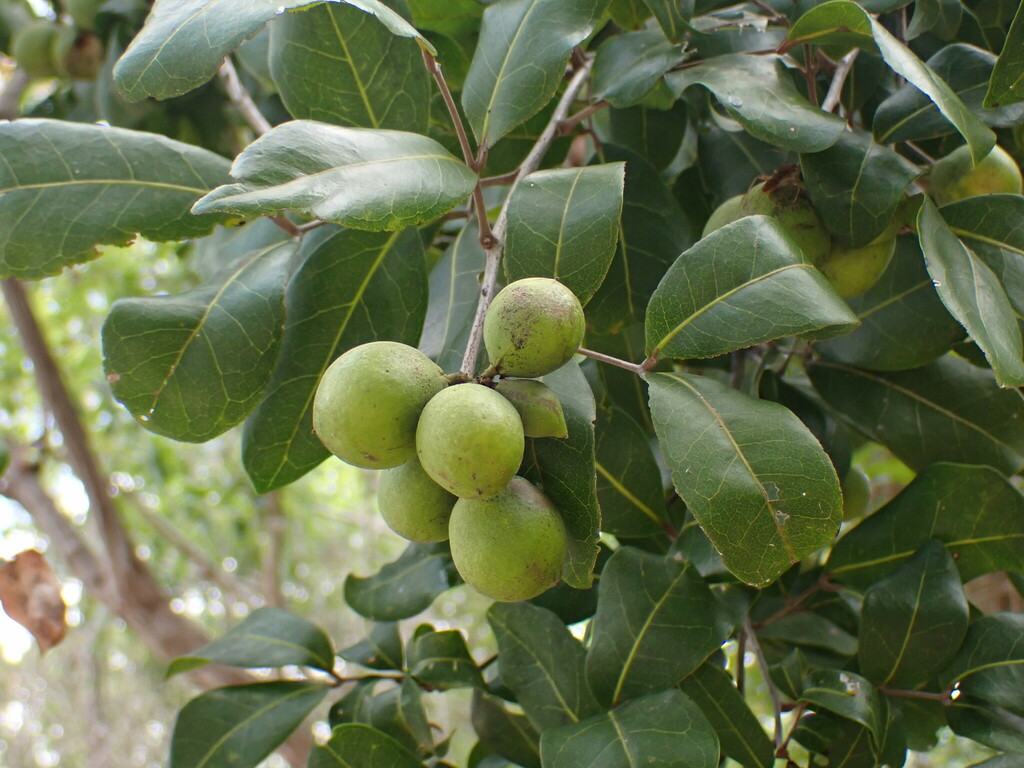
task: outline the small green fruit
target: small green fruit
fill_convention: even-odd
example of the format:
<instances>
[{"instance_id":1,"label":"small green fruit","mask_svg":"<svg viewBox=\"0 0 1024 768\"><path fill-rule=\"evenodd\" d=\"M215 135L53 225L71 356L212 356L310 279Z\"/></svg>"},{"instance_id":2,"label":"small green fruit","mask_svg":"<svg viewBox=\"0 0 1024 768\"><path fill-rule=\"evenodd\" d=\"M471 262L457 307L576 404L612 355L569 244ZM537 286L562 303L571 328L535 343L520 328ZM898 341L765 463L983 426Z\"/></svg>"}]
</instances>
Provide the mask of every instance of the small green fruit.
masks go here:
<instances>
[{"instance_id":1,"label":"small green fruit","mask_svg":"<svg viewBox=\"0 0 1024 768\"><path fill-rule=\"evenodd\" d=\"M747 215L744 211L743 204L744 195L738 195L726 200L714 210L705 225L702 234L702 238L707 236L718 229Z\"/></svg>"},{"instance_id":2,"label":"small green fruit","mask_svg":"<svg viewBox=\"0 0 1024 768\"><path fill-rule=\"evenodd\" d=\"M975 166L968 146L964 145L935 162L926 181L937 204L943 205L972 196L1001 193L1022 194L1022 173L1013 157L998 145Z\"/></svg>"},{"instance_id":3,"label":"small green fruit","mask_svg":"<svg viewBox=\"0 0 1024 768\"><path fill-rule=\"evenodd\" d=\"M881 235L866 245L852 249L835 242L827 257L817 265L841 297L848 298L862 294L872 287L886 270L895 251L897 226L891 225Z\"/></svg>"},{"instance_id":4,"label":"small green fruit","mask_svg":"<svg viewBox=\"0 0 1024 768\"><path fill-rule=\"evenodd\" d=\"M65 7L77 27L84 29L94 29L96 17L100 8L106 0L65 0Z\"/></svg>"},{"instance_id":5,"label":"small green fruit","mask_svg":"<svg viewBox=\"0 0 1024 768\"><path fill-rule=\"evenodd\" d=\"M416 432L416 449L421 464L426 473L443 488L461 498L487 499L502 491L518 470L523 458L525 445L522 423L516 409L503 397L491 388L475 383L453 385L439 393L424 407Z\"/></svg>"},{"instance_id":6,"label":"small green fruit","mask_svg":"<svg viewBox=\"0 0 1024 768\"><path fill-rule=\"evenodd\" d=\"M500 374L509 376L532 377L541 376L562 366L571 359L582 342L585 331L585 319L581 303L570 290L555 280L547 278L527 278L511 283L496 295L486 313L483 328L484 342L491 363Z\"/></svg>"},{"instance_id":7,"label":"small green fruit","mask_svg":"<svg viewBox=\"0 0 1024 768\"><path fill-rule=\"evenodd\" d=\"M559 399L553 390L542 382L530 379L503 379L494 388L515 407L521 418L525 436L532 438L554 437L559 438L566 438L568 434L565 418Z\"/></svg>"},{"instance_id":8,"label":"small green fruit","mask_svg":"<svg viewBox=\"0 0 1024 768\"><path fill-rule=\"evenodd\" d=\"M382 471L378 487L378 508L387 525L397 534L412 541L426 543L439 542L448 539L448 523L457 498L436 484L422 468L418 460L414 458L404 464Z\"/></svg>"},{"instance_id":9,"label":"small green fruit","mask_svg":"<svg viewBox=\"0 0 1024 768\"><path fill-rule=\"evenodd\" d=\"M488 500L461 499L456 503L449 525L451 553L456 569L465 581L479 592L496 600L510 602L532 598L552 587L559 581L562 563L566 555L567 539L564 525L552 502L538 489L522 477L515 477L500 494Z\"/></svg>"},{"instance_id":10,"label":"small green fruit","mask_svg":"<svg viewBox=\"0 0 1024 768\"><path fill-rule=\"evenodd\" d=\"M56 77L59 73L55 64L53 52L62 28L58 23L45 19L37 19L20 29L14 34L11 46L11 54L21 68L31 77Z\"/></svg>"},{"instance_id":11,"label":"small green fruit","mask_svg":"<svg viewBox=\"0 0 1024 768\"><path fill-rule=\"evenodd\" d=\"M802 192L802 188L797 189L791 184L783 184L767 193L764 189L765 184L759 184L748 191L742 200L742 216L761 214L771 216L777 220L783 229L800 249L808 263L818 265L828 256L831 245L831 238L819 215L811 203Z\"/></svg>"},{"instance_id":12,"label":"small green fruit","mask_svg":"<svg viewBox=\"0 0 1024 768\"><path fill-rule=\"evenodd\" d=\"M351 349L334 361L324 374L317 388L313 405L313 428L322 443L337 457L354 466L378 469L398 466L414 458L416 425L421 412L430 399L447 386L447 380L440 368L418 350L404 344L386 341L369 343Z\"/></svg>"},{"instance_id":13,"label":"small green fruit","mask_svg":"<svg viewBox=\"0 0 1024 768\"><path fill-rule=\"evenodd\" d=\"M859 469L855 467L851 468L840 484L843 496L843 521L851 521L859 519L865 515L868 510L871 492L870 482L866 475Z\"/></svg>"}]
</instances>

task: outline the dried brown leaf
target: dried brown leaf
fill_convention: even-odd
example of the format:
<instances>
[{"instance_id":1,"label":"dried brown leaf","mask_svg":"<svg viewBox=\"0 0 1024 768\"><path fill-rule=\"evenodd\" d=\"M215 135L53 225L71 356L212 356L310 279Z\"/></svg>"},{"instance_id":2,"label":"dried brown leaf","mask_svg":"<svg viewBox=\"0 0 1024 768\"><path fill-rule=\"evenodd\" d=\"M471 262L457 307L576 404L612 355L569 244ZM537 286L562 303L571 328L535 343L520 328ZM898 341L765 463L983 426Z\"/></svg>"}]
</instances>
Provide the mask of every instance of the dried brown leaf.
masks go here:
<instances>
[{"instance_id":1,"label":"dried brown leaf","mask_svg":"<svg viewBox=\"0 0 1024 768\"><path fill-rule=\"evenodd\" d=\"M31 632L43 653L62 641L66 632L65 607L59 585L43 554L35 549L24 551L16 555L13 560L0 567L0 602L8 615Z\"/></svg>"}]
</instances>

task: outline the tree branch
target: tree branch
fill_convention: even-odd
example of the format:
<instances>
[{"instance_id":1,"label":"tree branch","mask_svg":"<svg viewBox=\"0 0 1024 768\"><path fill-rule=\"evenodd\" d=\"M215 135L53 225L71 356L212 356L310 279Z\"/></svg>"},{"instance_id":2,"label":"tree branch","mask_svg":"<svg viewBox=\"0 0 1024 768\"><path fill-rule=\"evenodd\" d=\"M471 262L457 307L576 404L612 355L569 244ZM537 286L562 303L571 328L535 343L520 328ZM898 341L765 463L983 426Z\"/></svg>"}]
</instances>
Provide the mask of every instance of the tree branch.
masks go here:
<instances>
[{"instance_id":1,"label":"tree branch","mask_svg":"<svg viewBox=\"0 0 1024 768\"><path fill-rule=\"evenodd\" d=\"M748 643L757 660L772 703L774 722L774 743L777 750L782 748L784 741L783 727L781 718L782 708L782 702L780 694L771 678L768 663L761 649L753 626L748 615L744 622L744 633ZM741 657L740 664L744 663Z\"/></svg>"},{"instance_id":2,"label":"tree branch","mask_svg":"<svg viewBox=\"0 0 1024 768\"><path fill-rule=\"evenodd\" d=\"M840 60L836 68L828 90L821 106L825 112L831 112L839 105L844 84L858 56L859 50L855 48Z\"/></svg>"},{"instance_id":3,"label":"tree branch","mask_svg":"<svg viewBox=\"0 0 1024 768\"><path fill-rule=\"evenodd\" d=\"M576 351L580 354L598 361L628 370L642 377L647 373L640 364L633 363L608 355L581 347Z\"/></svg>"},{"instance_id":4,"label":"tree branch","mask_svg":"<svg viewBox=\"0 0 1024 768\"><path fill-rule=\"evenodd\" d=\"M261 568L263 598L268 606L283 607L285 600L281 589L280 572L286 524L286 520L281 502L281 493L278 489L267 494L260 499L263 505L266 540L263 550Z\"/></svg>"},{"instance_id":5,"label":"tree branch","mask_svg":"<svg viewBox=\"0 0 1024 768\"><path fill-rule=\"evenodd\" d=\"M271 130L272 126L258 108L247 89L242 84L237 71L229 55L224 60L218 72L220 78L225 87L228 97L239 111L250 127L258 136L265 134Z\"/></svg>"}]
</instances>

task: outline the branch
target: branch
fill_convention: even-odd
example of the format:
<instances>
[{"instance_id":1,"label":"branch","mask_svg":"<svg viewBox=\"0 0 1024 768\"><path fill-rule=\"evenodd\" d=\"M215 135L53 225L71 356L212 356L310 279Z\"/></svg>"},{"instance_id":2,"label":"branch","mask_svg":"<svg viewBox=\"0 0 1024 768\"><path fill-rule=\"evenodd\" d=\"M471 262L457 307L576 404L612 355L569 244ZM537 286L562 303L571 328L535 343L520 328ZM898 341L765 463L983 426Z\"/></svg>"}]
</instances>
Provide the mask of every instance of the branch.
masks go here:
<instances>
[{"instance_id":1,"label":"branch","mask_svg":"<svg viewBox=\"0 0 1024 768\"><path fill-rule=\"evenodd\" d=\"M843 87L846 79L854 64L859 53L859 49L855 48L840 60L837 66L830 84L829 88L823 101L821 107L826 112L831 112L837 107L840 102Z\"/></svg>"},{"instance_id":2,"label":"branch","mask_svg":"<svg viewBox=\"0 0 1024 768\"><path fill-rule=\"evenodd\" d=\"M260 136L270 131L272 126L259 110L251 95L241 82L236 69L229 55L224 60L218 72L219 77L224 85L229 98L255 133Z\"/></svg>"},{"instance_id":3,"label":"branch","mask_svg":"<svg viewBox=\"0 0 1024 768\"><path fill-rule=\"evenodd\" d=\"M628 370L642 377L647 373L640 364L633 363L602 353L580 347L577 351L580 354L598 361Z\"/></svg>"},{"instance_id":4,"label":"branch","mask_svg":"<svg viewBox=\"0 0 1024 768\"><path fill-rule=\"evenodd\" d=\"M264 521L267 540L263 552L261 567L263 597L268 606L282 607L285 602L280 583L280 569L283 547L283 539L286 528L286 519L282 508L280 491L273 491L262 497L265 512Z\"/></svg>"},{"instance_id":5,"label":"branch","mask_svg":"<svg viewBox=\"0 0 1024 768\"><path fill-rule=\"evenodd\" d=\"M761 649L749 616L744 620L744 632L748 643L757 660L772 703L774 722L774 743L777 750L782 748L784 741L783 727L781 718L782 704L780 693L771 678L768 663ZM742 664L742 657L739 663Z\"/></svg>"}]
</instances>

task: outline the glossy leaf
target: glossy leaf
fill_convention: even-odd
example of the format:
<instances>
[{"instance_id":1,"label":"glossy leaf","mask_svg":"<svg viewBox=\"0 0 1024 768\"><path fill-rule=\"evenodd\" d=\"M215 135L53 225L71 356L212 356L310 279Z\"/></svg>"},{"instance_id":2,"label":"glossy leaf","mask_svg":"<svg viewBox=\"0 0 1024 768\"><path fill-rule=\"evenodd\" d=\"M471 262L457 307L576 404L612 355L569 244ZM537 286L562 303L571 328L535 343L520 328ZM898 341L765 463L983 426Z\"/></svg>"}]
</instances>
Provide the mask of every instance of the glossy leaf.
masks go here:
<instances>
[{"instance_id":1,"label":"glossy leaf","mask_svg":"<svg viewBox=\"0 0 1024 768\"><path fill-rule=\"evenodd\" d=\"M812 671L800 694L799 701L810 705L815 711L826 710L863 726L869 730L877 747L881 745L888 723L889 711L884 697L878 692L870 681L857 674L835 669L819 669Z\"/></svg>"},{"instance_id":2,"label":"glossy leaf","mask_svg":"<svg viewBox=\"0 0 1024 768\"><path fill-rule=\"evenodd\" d=\"M948 684L956 682L960 695L967 695L1006 709L1024 718L1024 615L1017 613L1000 613L980 618L971 625L961 648L941 677Z\"/></svg>"},{"instance_id":3,"label":"glossy leaf","mask_svg":"<svg viewBox=\"0 0 1024 768\"><path fill-rule=\"evenodd\" d=\"M829 558L828 569L835 578L856 587L865 588L882 577L909 557L930 538L940 540L954 557L960 577L965 583L983 574L995 571L1024 571L1024 498L1003 475L989 467L936 463L928 466L893 500L859 524L836 544Z\"/></svg>"},{"instance_id":4,"label":"glossy leaf","mask_svg":"<svg viewBox=\"0 0 1024 768\"><path fill-rule=\"evenodd\" d=\"M424 708L420 686L410 678L406 677L399 685L361 701L359 707L354 714L357 722L362 722L384 732L408 750L419 755L434 751L433 733Z\"/></svg>"},{"instance_id":5,"label":"glossy leaf","mask_svg":"<svg viewBox=\"0 0 1024 768\"><path fill-rule=\"evenodd\" d=\"M334 728L330 739L322 745L313 746L307 768L422 768L422 763L416 756L388 735L367 725L354 723L340 725Z\"/></svg>"},{"instance_id":6,"label":"glossy leaf","mask_svg":"<svg viewBox=\"0 0 1024 768\"><path fill-rule=\"evenodd\" d=\"M624 163L611 163L578 168L537 171L524 178L513 190L508 206L508 226L503 263L508 281L539 276L556 278L570 289L585 305L601 285L614 256L619 233L619 221L623 203Z\"/></svg>"},{"instance_id":7,"label":"glossy leaf","mask_svg":"<svg viewBox=\"0 0 1024 768\"><path fill-rule=\"evenodd\" d=\"M241 422L259 402L275 365L285 318L284 293L297 245L289 242L255 251L243 257L201 287L177 295L120 299L112 308L103 327L104 368L115 396L149 430L181 441L198 442L209 440Z\"/></svg>"},{"instance_id":8,"label":"glossy leaf","mask_svg":"<svg viewBox=\"0 0 1024 768\"><path fill-rule=\"evenodd\" d=\"M377 622L371 628L366 638L352 646L338 652L339 656L346 661L358 664L367 668L386 670L403 670L403 647L398 624L394 622Z\"/></svg>"},{"instance_id":9,"label":"glossy leaf","mask_svg":"<svg viewBox=\"0 0 1024 768\"><path fill-rule=\"evenodd\" d=\"M666 515L660 472L652 451L647 433L622 409L616 407L599 413L596 429L596 451L597 491L602 517L602 529L617 536L645 536L661 531Z\"/></svg>"},{"instance_id":10,"label":"glossy leaf","mask_svg":"<svg viewBox=\"0 0 1024 768\"><path fill-rule=\"evenodd\" d=\"M836 144L820 152L801 155L800 165L808 194L822 221L831 234L843 243L853 247L865 245L883 233L890 226L907 186L921 172L892 150L873 142L870 134L849 131L842 134Z\"/></svg>"},{"instance_id":11,"label":"glossy leaf","mask_svg":"<svg viewBox=\"0 0 1024 768\"><path fill-rule=\"evenodd\" d=\"M1024 402L1018 392L998 388L991 372L980 369L961 359L947 355L932 363L910 371L878 373L821 360L808 365L808 372L814 387L843 420L874 440L884 445L912 469L919 470L936 461L989 465L1011 475L1024 467L1024 435L1018 425L1024 417Z\"/></svg>"},{"instance_id":12,"label":"glossy leaf","mask_svg":"<svg viewBox=\"0 0 1024 768\"><path fill-rule=\"evenodd\" d=\"M542 732L541 743L542 764L547 768L619 768L623 766L643 765L652 768L717 768L719 756L719 742L714 730L697 706L678 690L672 689L632 700L619 708L593 717L582 722Z\"/></svg>"},{"instance_id":13,"label":"glossy leaf","mask_svg":"<svg viewBox=\"0 0 1024 768\"><path fill-rule=\"evenodd\" d=\"M421 135L399 131L340 127L309 120L300 120L281 124L248 146L233 162L230 174L240 182L219 187L192 206L195 213L229 212L252 217L290 209L353 228L373 231L397 230L439 217L467 197L477 181L475 174L434 140Z\"/></svg>"},{"instance_id":14,"label":"glossy leaf","mask_svg":"<svg viewBox=\"0 0 1024 768\"><path fill-rule=\"evenodd\" d=\"M516 603L494 603L486 614L498 642L499 669L502 682L512 690L530 721L540 732L562 725L575 723L601 710L589 688L584 670L585 650L555 614L526 602Z\"/></svg>"},{"instance_id":15,"label":"glossy leaf","mask_svg":"<svg viewBox=\"0 0 1024 768\"><path fill-rule=\"evenodd\" d=\"M606 100L612 105L619 108L634 106L642 101L668 71L686 58L683 48L669 41L660 30L644 29L611 37L600 46L595 57L592 78L592 98Z\"/></svg>"},{"instance_id":16,"label":"glossy leaf","mask_svg":"<svg viewBox=\"0 0 1024 768\"><path fill-rule=\"evenodd\" d=\"M730 572L751 585L765 586L809 553L829 543L837 531L841 515L840 489L832 464L816 440L791 411L778 404L752 398L708 378L686 374L656 373L648 377L652 412L656 430L677 491L720 553Z\"/></svg>"},{"instance_id":17,"label":"glossy leaf","mask_svg":"<svg viewBox=\"0 0 1024 768\"><path fill-rule=\"evenodd\" d=\"M225 215L192 216L189 211L196 199L227 179L227 161L208 151L156 135L105 126L41 119L21 119L0 124L0 154L5 158L0 174L0 278L36 279L59 273L65 267L96 258L98 245L127 245L139 234L155 242L206 236Z\"/></svg>"},{"instance_id":18,"label":"glossy leaf","mask_svg":"<svg viewBox=\"0 0 1024 768\"><path fill-rule=\"evenodd\" d=\"M664 109L651 107L645 103L632 107L621 109L613 107L604 112L607 125L602 128L602 141L630 149L643 157L658 171L664 171L678 156L689 125L687 118L688 107L685 101L678 100L665 88L670 108Z\"/></svg>"},{"instance_id":19,"label":"glossy leaf","mask_svg":"<svg viewBox=\"0 0 1024 768\"><path fill-rule=\"evenodd\" d=\"M996 274L955 236L930 200L925 199L919 214L917 227L926 264L937 292L950 313L963 325L973 340L983 351L995 374L997 381L1004 386L1024 386L1024 343L1014 310Z\"/></svg>"},{"instance_id":20,"label":"glossy leaf","mask_svg":"<svg viewBox=\"0 0 1024 768\"><path fill-rule=\"evenodd\" d=\"M1019 762L1019 755L1024 753L1024 718L1004 709L967 696L961 696L946 710L948 723L954 733L966 737L997 750L1016 753L1015 758Z\"/></svg>"},{"instance_id":21,"label":"glossy leaf","mask_svg":"<svg viewBox=\"0 0 1024 768\"><path fill-rule=\"evenodd\" d=\"M436 544L411 543L398 559L384 566L374 575L367 577L347 576L344 586L345 602L359 614L375 621L395 621L415 616L430 606L434 599L450 587L450 558L446 543Z\"/></svg>"},{"instance_id":22,"label":"glossy leaf","mask_svg":"<svg viewBox=\"0 0 1024 768\"><path fill-rule=\"evenodd\" d=\"M745 131L731 131L713 124L698 132L697 161L702 181L717 205L732 197L746 193L758 176L771 176L778 167L796 160L796 156L792 153L755 138Z\"/></svg>"},{"instance_id":23,"label":"glossy leaf","mask_svg":"<svg viewBox=\"0 0 1024 768\"><path fill-rule=\"evenodd\" d=\"M792 242L778 223L767 216L748 216L716 230L680 256L665 275L649 302L646 317L647 353L653 357L706 358L780 337L810 333L818 335L848 332L856 325L856 319L819 271L804 261L798 247Z\"/></svg>"},{"instance_id":24,"label":"glossy leaf","mask_svg":"<svg viewBox=\"0 0 1024 768\"><path fill-rule=\"evenodd\" d=\"M694 4L692 0L644 0L657 22L665 36L670 40L677 43L681 41L686 33L693 29L689 23L689 18L693 13Z\"/></svg>"},{"instance_id":25,"label":"glossy leaf","mask_svg":"<svg viewBox=\"0 0 1024 768\"><path fill-rule=\"evenodd\" d=\"M292 116L345 126L392 129L425 133L428 125L431 78L423 64L420 47L412 40L394 35L370 15L347 3L329 2L300 13L286 13L269 26L270 38L269 61L275 85L284 104ZM402 6L391 1L396 10Z\"/></svg>"},{"instance_id":26,"label":"glossy leaf","mask_svg":"<svg viewBox=\"0 0 1024 768\"><path fill-rule=\"evenodd\" d=\"M183 94L204 83L215 74L223 59L246 40L253 37L274 17L288 10L318 5L323 0L157 0L149 14L145 25L114 67L114 79L121 92L131 101L138 101L148 96L164 99ZM433 47L403 18L378 0L340 0L376 17L393 34L415 38L426 49L433 51Z\"/></svg>"},{"instance_id":27,"label":"glossy leaf","mask_svg":"<svg viewBox=\"0 0 1024 768\"><path fill-rule=\"evenodd\" d=\"M1024 7L1019 6L1012 22L1001 52L994 68L984 103L985 108L995 108L1024 101Z\"/></svg>"},{"instance_id":28,"label":"glossy leaf","mask_svg":"<svg viewBox=\"0 0 1024 768\"><path fill-rule=\"evenodd\" d=\"M475 689L473 695L470 715L473 728L479 739L489 750L525 768L541 768L539 749L539 735L524 715L511 712L496 698Z\"/></svg>"},{"instance_id":29,"label":"glossy leaf","mask_svg":"<svg viewBox=\"0 0 1024 768\"><path fill-rule=\"evenodd\" d=\"M857 639L818 612L793 612L772 621L758 631L758 640L764 643L774 641L786 647L797 646L825 650L840 656L853 656L857 651Z\"/></svg>"},{"instance_id":30,"label":"glossy leaf","mask_svg":"<svg viewBox=\"0 0 1024 768\"><path fill-rule=\"evenodd\" d=\"M225 765L253 768L289 736L323 699L329 690L326 686L307 682L277 681L215 689L202 694L185 705L178 714L171 740L169 763L170 768L208 768Z\"/></svg>"},{"instance_id":31,"label":"glossy leaf","mask_svg":"<svg viewBox=\"0 0 1024 768\"><path fill-rule=\"evenodd\" d=\"M586 669L591 688L601 704L614 706L622 701L662 690L677 683L701 665L728 637L730 627L719 612L715 597L694 569L676 559L652 554L630 547L621 547L610 559L603 570L600 582L597 611L592 622Z\"/></svg>"},{"instance_id":32,"label":"glossy leaf","mask_svg":"<svg viewBox=\"0 0 1024 768\"><path fill-rule=\"evenodd\" d=\"M800 152L817 152L835 144L844 129L843 121L814 107L801 96L791 80L783 71L778 57L738 53L713 57L693 66L666 76L666 82L679 94L692 85L701 84L713 93L729 115L739 122L752 136L785 149Z\"/></svg>"},{"instance_id":33,"label":"glossy leaf","mask_svg":"<svg viewBox=\"0 0 1024 768\"><path fill-rule=\"evenodd\" d=\"M409 673L420 685L436 690L446 690L462 687L483 687L484 683L481 673L469 652L464 635L457 630L447 630L439 631L429 630L422 633L418 631L410 643L407 665Z\"/></svg>"},{"instance_id":34,"label":"glossy leaf","mask_svg":"<svg viewBox=\"0 0 1024 768\"><path fill-rule=\"evenodd\" d=\"M493 145L515 127L543 108L553 96L562 80L571 49L590 35L608 4L608 0L502 0L488 7L484 13L479 40L462 93L462 105L479 144Z\"/></svg>"},{"instance_id":35,"label":"glossy leaf","mask_svg":"<svg viewBox=\"0 0 1024 768\"><path fill-rule=\"evenodd\" d=\"M952 660L967 630L968 606L953 559L939 541L930 540L886 578L876 582L866 591L862 610L859 639L859 661L861 673L880 686L895 688L913 688L925 683Z\"/></svg>"},{"instance_id":36,"label":"glossy leaf","mask_svg":"<svg viewBox=\"0 0 1024 768\"><path fill-rule=\"evenodd\" d=\"M414 230L392 233L368 233L324 227L306 236L300 255L302 265L289 284L286 297L288 312L277 366L266 389L266 397L247 420L243 437L243 461L256 490L263 492L286 485L304 475L330 455L312 432L312 402L320 377L334 359L352 347L375 340L391 340L414 344L419 336L427 298L421 240Z\"/></svg>"}]
</instances>

